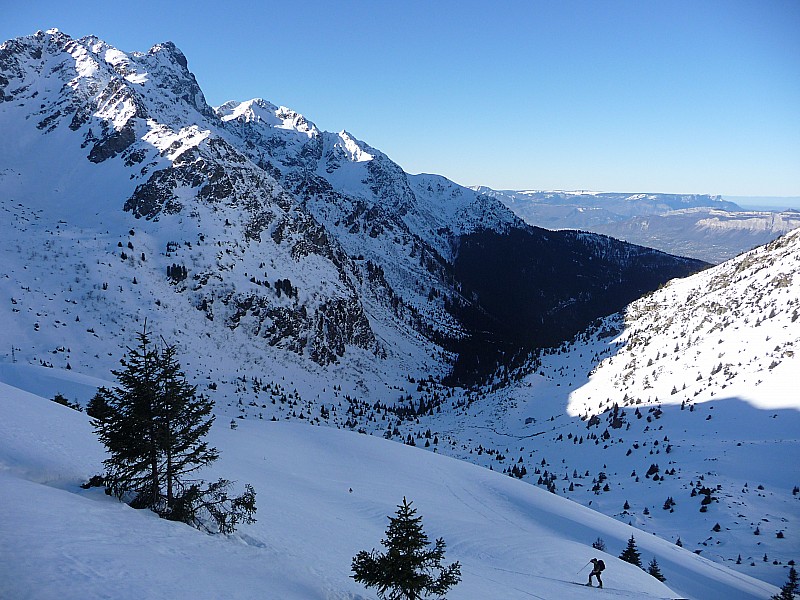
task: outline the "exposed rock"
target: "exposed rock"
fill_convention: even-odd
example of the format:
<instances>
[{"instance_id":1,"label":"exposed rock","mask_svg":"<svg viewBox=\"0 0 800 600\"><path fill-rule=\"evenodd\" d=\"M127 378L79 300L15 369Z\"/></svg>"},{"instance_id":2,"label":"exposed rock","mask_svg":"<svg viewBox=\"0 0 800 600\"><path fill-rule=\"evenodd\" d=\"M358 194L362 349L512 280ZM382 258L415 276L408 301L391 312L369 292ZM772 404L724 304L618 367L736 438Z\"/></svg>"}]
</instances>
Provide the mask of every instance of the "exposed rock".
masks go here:
<instances>
[{"instance_id":1,"label":"exposed rock","mask_svg":"<svg viewBox=\"0 0 800 600\"><path fill-rule=\"evenodd\" d=\"M95 143L87 158L92 162L99 163L114 157L128 149L136 140L136 136L133 121L129 121L119 130L114 132Z\"/></svg>"}]
</instances>

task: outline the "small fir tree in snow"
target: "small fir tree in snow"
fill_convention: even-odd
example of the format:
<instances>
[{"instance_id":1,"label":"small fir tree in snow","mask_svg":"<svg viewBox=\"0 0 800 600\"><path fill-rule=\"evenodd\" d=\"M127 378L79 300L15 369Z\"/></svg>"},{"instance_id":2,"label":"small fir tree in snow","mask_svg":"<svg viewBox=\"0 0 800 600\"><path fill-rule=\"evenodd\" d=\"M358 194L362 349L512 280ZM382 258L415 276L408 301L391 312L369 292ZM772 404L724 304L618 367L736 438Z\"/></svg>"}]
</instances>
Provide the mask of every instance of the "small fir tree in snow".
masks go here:
<instances>
[{"instance_id":1,"label":"small fir tree in snow","mask_svg":"<svg viewBox=\"0 0 800 600\"><path fill-rule=\"evenodd\" d=\"M441 537L436 540L433 549L429 548L429 540L422 527L422 518L415 515L416 511L404 496L402 504L398 506L397 517L389 517L390 523L386 531L386 539L380 541L387 550L384 554L373 549L370 553L362 550L352 560L353 579L369 588L376 587L381 600L418 600L431 595L444 599L444 594L461 580L460 563L443 566L445 543Z\"/></svg>"},{"instance_id":2,"label":"small fir tree in snow","mask_svg":"<svg viewBox=\"0 0 800 600\"><path fill-rule=\"evenodd\" d=\"M636 546L634 535L631 535L626 547L619 557L621 559L642 568L642 564L640 554Z\"/></svg>"},{"instance_id":3,"label":"small fir tree in snow","mask_svg":"<svg viewBox=\"0 0 800 600\"><path fill-rule=\"evenodd\" d=\"M795 600L798 594L800 594L800 581L796 569L792 566L789 571L787 583L782 587L780 593L771 597L771 600Z\"/></svg>"},{"instance_id":4,"label":"small fir tree in snow","mask_svg":"<svg viewBox=\"0 0 800 600\"><path fill-rule=\"evenodd\" d=\"M662 582L666 580L662 573L655 557L654 556L648 565L647 572L652 576Z\"/></svg>"},{"instance_id":5,"label":"small fir tree in snow","mask_svg":"<svg viewBox=\"0 0 800 600\"><path fill-rule=\"evenodd\" d=\"M592 547L597 550L601 551L605 551L606 549L606 545L603 539L599 537L592 543Z\"/></svg>"}]
</instances>

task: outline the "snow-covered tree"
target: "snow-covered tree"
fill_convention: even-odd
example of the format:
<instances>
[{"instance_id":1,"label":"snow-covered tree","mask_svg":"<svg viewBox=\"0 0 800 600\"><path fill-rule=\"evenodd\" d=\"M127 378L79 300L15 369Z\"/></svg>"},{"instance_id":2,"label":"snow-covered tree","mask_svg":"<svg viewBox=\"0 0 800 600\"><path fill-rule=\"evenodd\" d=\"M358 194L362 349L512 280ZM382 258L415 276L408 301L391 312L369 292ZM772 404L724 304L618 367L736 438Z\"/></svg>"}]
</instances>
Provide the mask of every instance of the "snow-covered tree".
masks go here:
<instances>
[{"instance_id":1,"label":"snow-covered tree","mask_svg":"<svg viewBox=\"0 0 800 600\"><path fill-rule=\"evenodd\" d=\"M389 517L390 523L386 531L386 539L380 541L387 550L384 554L373 549L370 553L362 550L352 560L352 578L368 587L377 587L379 597L384 600L417 600L432 595L443 599L446 592L461 580L460 564L456 562L447 566L443 566L445 543L441 537L436 540L433 548L429 548L429 540L422 527L422 517L416 516L416 511L404 497L395 517Z\"/></svg>"}]
</instances>

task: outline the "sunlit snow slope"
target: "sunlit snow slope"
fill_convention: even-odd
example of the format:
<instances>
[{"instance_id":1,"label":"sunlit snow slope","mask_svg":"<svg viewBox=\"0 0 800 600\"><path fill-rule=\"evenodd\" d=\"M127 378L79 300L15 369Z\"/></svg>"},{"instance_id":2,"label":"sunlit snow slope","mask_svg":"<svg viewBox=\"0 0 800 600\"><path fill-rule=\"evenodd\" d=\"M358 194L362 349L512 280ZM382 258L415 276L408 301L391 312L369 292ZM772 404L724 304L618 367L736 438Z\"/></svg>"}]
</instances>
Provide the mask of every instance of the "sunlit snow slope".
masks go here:
<instances>
[{"instance_id":1,"label":"sunlit snow slope","mask_svg":"<svg viewBox=\"0 0 800 600\"><path fill-rule=\"evenodd\" d=\"M744 573L776 583L785 581L789 563L800 557L800 482L796 465L800 463L800 401L795 382L800 366L800 229L773 242L699 274L672 283L630 305L625 312L597 322L594 328L543 356L528 374L511 374L511 383L499 389L488 387L473 393L452 412L422 422L440 437L439 451L511 474L640 527Z\"/></svg>"},{"instance_id":2,"label":"sunlit snow slope","mask_svg":"<svg viewBox=\"0 0 800 600\"><path fill-rule=\"evenodd\" d=\"M692 553L551 494L478 467L369 436L299 424L246 421L236 430L216 425L210 438L223 454L213 473L253 484L258 492L258 522L228 538L208 536L185 525L159 520L149 511L136 511L96 490L82 491L77 485L99 469L103 454L90 429L85 415L0 383L0 598L33 598L170 598L365 599L375 597L349 578L351 558L360 550L378 546L389 516L404 496L415 503L428 535L446 539L448 560L462 563L463 582L448 595L449 599L603 598L766 598L777 589L712 563ZM598 536L617 547L631 535L635 535L644 560L656 556L667 578L667 587L637 568L589 546ZM587 577L582 565L598 554L607 563L604 592L574 585Z\"/></svg>"}]
</instances>

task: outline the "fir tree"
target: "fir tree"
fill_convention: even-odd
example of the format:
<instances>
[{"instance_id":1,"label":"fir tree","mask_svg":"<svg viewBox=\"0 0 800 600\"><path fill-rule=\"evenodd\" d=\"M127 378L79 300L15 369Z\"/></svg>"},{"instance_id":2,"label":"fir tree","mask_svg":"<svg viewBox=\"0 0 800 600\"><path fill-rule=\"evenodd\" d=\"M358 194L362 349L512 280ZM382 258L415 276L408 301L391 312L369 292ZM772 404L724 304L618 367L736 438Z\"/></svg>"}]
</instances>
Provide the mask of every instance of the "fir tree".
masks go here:
<instances>
[{"instance_id":1,"label":"fir tree","mask_svg":"<svg viewBox=\"0 0 800 600\"><path fill-rule=\"evenodd\" d=\"M422 527L422 518L415 515L416 511L404 497L395 518L390 517L385 539L380 542L387 548L387 553L360 551L352 561L353 578L367 587L376 587L381 600L419 600L430 595L434 595L443 599L446 592L460 581L461 575L459 562L443 567L445 543L442 538L437 539L432 549L428 548L429 540Z\"/></svg>"},{"instance_id":2,"label":"fir tree","mask_svg":"<svg viewBox=\"0 0 800 600\"><path fill-rule=\"evenodd\" d=\"M86 412L88 416L95 420L104 421L110 416L110 408L107 402L107 396L109 392L105 387L101 387L87 404Z\"/></svg>"},{"instance_id":3,"label":"fir tree","mask_svg":"<svg viewBox=\"0 0 800 600\"><path fill-rule=\"evenodd\" d=\"M102 408L103 418L93 418L92 423L100 440L105 446L110 456L104 462L111 491L120 499L128 498L135 507L158 508L160 494L159 459L156 420L156 404L158 396L158 354L151 340L145 324L141 332L137 334L138 345L133 348L129 347L127 356L121 360L122 370L112 372L118 379L119 385L111 389L101 388L92 403Z\"/></svg>"},{"instance_id":4,"label":"fir tree","mask_svg":"<svg viewBox=\"0 0 800 600\"><path fill-rule=\"evenodd\" d=\"M207 435L214 420L214 416L209 416L214 404L202 395L198 396L196 386L189 384L176 358L174 347L165 343L160 358L160 414L159 443L164 455L164 477L166 481L166 493L167 511L172 510L175 500L176 489L181 487L186 475L216 460L219 455L216 448L209 448L208 443L202 439Z\"/></svg>"},{"instance_id":5,"label":"fir tree","mask_svg":"<svg viewBox=\"0 0 800 600\"><path fill-rule=\"evenodd\" d=\"M664 582L666 579L661 572L659 566L655 557L653 557L648 566L647 572L652 576L662 582Z\"/></svg>"},{"instance_id":6,"label":"fir tree","mask_svg":"<svg viewBox=\"0 0 800 600\"><path fill-rule=\"evenodd\" d=\"M597 537L597 539L592 543L592 547L600 551L605 551L606 549L606 545L603 539L599 537Z\"/></svg>"},{"instance_id":7,"label":"fir tree","mask_svg":"<svg viewBox=\"0 0 800 600\"><path fill-rule=\"evenodd\" d=\"M640 554L636 546L634 536L631 535L626 548L618 558L642 568L642 564Z\"/></svg>"},{"instance_id":8,"label":"fir tree","mask_svg":"<svg viewBox=\"0 0 800 600\"><path fill-rule=\"evenodd\" d=\"M779 594L772 596L771 600L795 600L796 596L800 593L800 583L796 569L792 566L789 571L787 583L782 587Z\"/></svg>"},{"instance_id":9,"label":"fir tree","mask_svg":"<svg viewBox=\"0 0 800 600\"><path fill-rule=\"evenodd\" d=\"M122 360L123 369L113 372L120 384L112 389L101 388L87 406L95 431L110 455L104 462L107 472L104 478L113 494L137 508L149 508L163 517L187 523L210 532L232 533L239 522L252 523L255 511L255 491L247 484L245 494L233 498L227 493L232 482L222 479L214 483L188 479L188 475L216 460L220 454L204 440L213 422L212 401L197 393L197 388L188 382L177 360L175 348L164 342L160 351L152 344L146 323L137 335L138 344Z\"/></svg>"}]
</instances>

